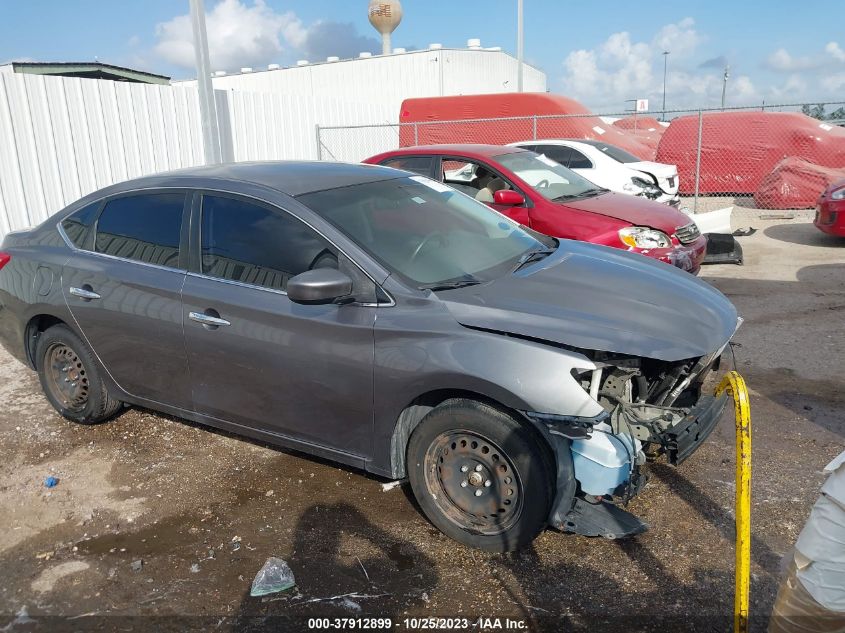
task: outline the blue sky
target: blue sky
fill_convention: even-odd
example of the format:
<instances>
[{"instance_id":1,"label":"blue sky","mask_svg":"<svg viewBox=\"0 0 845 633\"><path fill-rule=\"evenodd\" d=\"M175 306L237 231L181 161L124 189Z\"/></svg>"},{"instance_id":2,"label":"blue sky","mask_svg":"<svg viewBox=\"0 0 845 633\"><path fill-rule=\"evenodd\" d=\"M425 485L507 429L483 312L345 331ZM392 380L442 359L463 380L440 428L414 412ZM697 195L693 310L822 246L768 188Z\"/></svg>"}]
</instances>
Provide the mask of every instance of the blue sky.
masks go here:
<instances>
[{"instance_id":1,"label":"blue sky","mask_svg":"<svg viewBox=\"0 0 845 633\"><path fill-rule=\"evenodd\" d=\"M845 33L842 28L841 1L815 0L797 12L795 2L757 3L721 0L674 2L651 0L597 3L556 0L526 0L526 59L547 72L550 90L577 98L598 111L620 111L628 98L660 99L663 74L662 49L670 48L667 108L717 104L720 97L724 64L729 62L728 105L845 99ZM73 0L29 0L23 3L6 0L0 25L0 60L75 61L94 60L139 67L179 78L192 77L189 31L187 0ZM323 59L329 55L351 56L379 46L366 16L367 0L206 0L213 65L226 70L276 63L289 64L300 58ZM394 36L394 45L420 49L433 42L462 47L470 37L481 38L484 46L499 45L513 52L516 39L516 0L494 0L463 2L435 0L403 0L405 18Z\"/></svg>"}]
</instances>

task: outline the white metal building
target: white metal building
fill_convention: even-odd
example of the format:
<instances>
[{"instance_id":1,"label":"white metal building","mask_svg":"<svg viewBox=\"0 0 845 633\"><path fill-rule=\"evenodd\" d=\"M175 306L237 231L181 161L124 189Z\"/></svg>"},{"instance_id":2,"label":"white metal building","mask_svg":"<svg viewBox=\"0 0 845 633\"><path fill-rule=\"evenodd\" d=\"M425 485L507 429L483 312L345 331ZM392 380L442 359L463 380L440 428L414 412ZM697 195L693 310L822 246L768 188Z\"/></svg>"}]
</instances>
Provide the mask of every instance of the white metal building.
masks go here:
<instances>
[{"instance_id":1,"label":"white metal building","mask_svg":"<svg viewBox=\"0 0 845 633\"><path fill-rule=\"evenodd\" d=\"M394 116L386 121L372 121L372 123L398 122L401 103L405 98L512 92L517 90L518 60L499 48L481 48L479 40L470 40L468 49L446 49L434 44L427 50L400 52L387 56L373 56L365 53L358 59L328 61L319 63L301 63L297 67L283 68L271 64L267 70L247 69L238 74L215 74L213 81L215 89L339 99L359 103L376 103L387 107ZM523 67L525 92L547 92L546 74L525 63ZM187 82L173 82L177 85L196 84L195 79Z\"/></svg>"},{"instance_id":2,"label":"white metal building","mask_svg":"<svg viewBox=\"0 0 845 633\"><path fill-rule=\"evenodd\" d=\"M111 72L110 80L50 75L51 68L17 69L12 65L0 66L0 240L9 231L35 225L74 200L103 186L141 175L203 163L203 150L196 80L166 85L166 78L112 66L93 69L85 65L51 64L57 74L78 73ZM401 100L412 97L509 92L517 90L517 59L497 49L481 49L475 40L470 49L434 49L214 77L222 155L226 161L289 159L323 159L353 160L398 145L398 124L374 133L363 127L354 158L322 152L316 126L367 126L398 122ZM524 69L525 91L546 91L545 74L526 65Z\"/></svg>"}]
</instances>

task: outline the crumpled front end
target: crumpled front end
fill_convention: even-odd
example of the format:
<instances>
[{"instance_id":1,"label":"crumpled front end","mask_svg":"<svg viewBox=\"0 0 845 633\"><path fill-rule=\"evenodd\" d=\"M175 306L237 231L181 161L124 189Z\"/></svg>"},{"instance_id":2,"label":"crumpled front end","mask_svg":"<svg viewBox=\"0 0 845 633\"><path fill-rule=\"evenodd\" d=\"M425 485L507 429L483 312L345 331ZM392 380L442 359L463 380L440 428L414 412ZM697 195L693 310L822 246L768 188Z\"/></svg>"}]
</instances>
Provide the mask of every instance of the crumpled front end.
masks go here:
<instances>
[{"instance_id":1,"label":"crumpled front end","mask_svg":"<svg viewBox=\"0 0 845 633\"><path fill-rule=\"evenodd\" d=\"M585 391L604 408L604 414L591 420L557 419L547 417L543 420L553 437L557 453L569 451L576 487L574 494L561 496L559 505L551 512L550 523L559 529L587 535L617 538L645 531L646 526L620 507L641 491L646 482L645 463L665 456L669 463L676 466L693 454L704 442L720 420L727 404L727 395L714 396L703 392L703 384L711 372L718 370L722 353L728 344L727 340L721 347L702 357L673 362L596 352L591 355L596 368L573 375Z\"/></svg>"}]
</instances>

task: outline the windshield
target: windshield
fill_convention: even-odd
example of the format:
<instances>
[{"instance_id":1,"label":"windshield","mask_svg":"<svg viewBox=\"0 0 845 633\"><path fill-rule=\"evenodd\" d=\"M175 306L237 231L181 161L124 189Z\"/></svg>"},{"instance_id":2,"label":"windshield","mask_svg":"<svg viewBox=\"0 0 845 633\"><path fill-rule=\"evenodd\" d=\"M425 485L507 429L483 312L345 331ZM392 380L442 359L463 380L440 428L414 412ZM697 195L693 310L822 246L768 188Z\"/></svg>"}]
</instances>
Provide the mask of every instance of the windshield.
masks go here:
<instances>
[{"instance_id":1,"label":"windshield","mask_svg":"<svg viewBox=\"0 0 845 633\"><path fill-rule=\"evenodd\" d=\"M618 147L612 145L593 143L594 147L595 147L615 160L621 163L631 163L640 162L641 159L626 151Z\"/></svg>"},{"instance_id":2,"label":"windshield","mask_svg":"<svg viewBox=\"0 0 845 633\"><path fill-rule=\"evenodd\" d=\"M531 251L545 249L545 245L520 228L518 224L486 206L440 183L421 176L369 183L303 195L298 199L337 227L387 268L417 286L431 286L450 281L471 283L490 280L510 272L522 256Z\"/></svg>"},{"instance_id":3,"label":"windshield","mask_svg":"<svg viewBox=\"0 0 845 633\"><path fill-rule=\"evenodd\" d=\"M496 161L511 171L528 184L537 192L549 200L558 201L594 195L605 190L546 156L527 151L513 153L496 156Z\"/></svg>"}]
</instances>

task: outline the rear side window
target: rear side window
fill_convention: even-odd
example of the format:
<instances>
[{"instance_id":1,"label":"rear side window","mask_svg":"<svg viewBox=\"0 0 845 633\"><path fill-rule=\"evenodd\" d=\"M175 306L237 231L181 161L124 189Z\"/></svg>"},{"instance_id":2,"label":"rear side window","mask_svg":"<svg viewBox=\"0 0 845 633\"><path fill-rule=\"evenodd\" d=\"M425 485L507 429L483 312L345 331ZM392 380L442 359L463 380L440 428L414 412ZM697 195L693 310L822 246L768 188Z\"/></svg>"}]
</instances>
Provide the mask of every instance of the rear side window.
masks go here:
<instances>
[{"instance_id":1,"label":"rear side window","mask_svg":"<svg viewBox=\"0 0 845 633\"><path fill-rule=\"evenodd\" d=\"M69 240L79 249L85 249L90 248L90 240L85 239L88 237L90 228L93 224L102 201L99 201L86 206L70 215L62 221L62 227Z\"/></svg>"},{"instance_id":2,"label":"rear side window","mask_svg":"<svg viewBox=\"0 0 845 633\"><path fill-rule=\"evenodd\" d=\"M176 268L179 264L179 251L182 217L185 198L185 193L157 193L121 197L107 202L97 222L95 248L96 252L136 261Z\"/></svg>"},{"instance_id":3,"label":"rear side window","mask_svg":"<svg viewBox=\"0 0 845 633\"><path fill-rule=\"evenodd\" d=\"M431 177L433 169L434 156L424 156L422 157L403 157L390 159L381 163L385 166L408 171L416 173L424 176Z\"/></svg>"},{"instance_id":4,"label":"rear side window","mask_svg":"<svg viewBox=\"0 0 845 633\"><path fill-rule=\"evenodd\" d=\"M589 169L593 168L592 162L582 153L575 149L571 149L571 155L569 167L572 169Z\"/></svg>"},{"instance_id":5,"label":"rear side window","mask_svg":"<svg viewBox=\"0 0 845 633\"><path fill-rule=\"evenodd\" d=\"M201 243L202 252L201 265L203 274L214 277L277 290L285 290L289 279L303 272L317 268L338 268L338 253L328 242L304 223L284 212L235 198L204 195L202 204Z\"/></svg>"}]
</instances>

